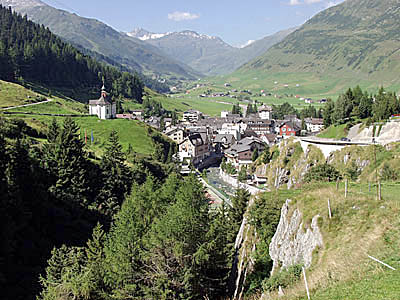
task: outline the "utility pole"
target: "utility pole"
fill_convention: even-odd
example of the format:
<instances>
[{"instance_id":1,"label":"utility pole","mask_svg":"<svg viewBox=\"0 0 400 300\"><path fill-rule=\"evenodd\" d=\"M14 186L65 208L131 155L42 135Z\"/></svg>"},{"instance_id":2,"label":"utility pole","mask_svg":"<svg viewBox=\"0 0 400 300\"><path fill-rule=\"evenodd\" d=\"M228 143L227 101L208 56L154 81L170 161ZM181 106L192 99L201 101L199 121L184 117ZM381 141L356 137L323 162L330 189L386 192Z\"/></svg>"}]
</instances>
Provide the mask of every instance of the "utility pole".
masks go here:
<instances>
[{"instance_id":1,"label":"utility pole","mask_svg":"<svg viewBox=\"0 0 400 300\"><path fill-rule=\"evenodd\" d=\"M372 141L374 148L374 158L375 174L376 191L376 196L377 198L375 199L379 200L379 195L378 178L377 168L376 157L376 142L374 137L373 136Z\"/></svg>"}]
</instances>

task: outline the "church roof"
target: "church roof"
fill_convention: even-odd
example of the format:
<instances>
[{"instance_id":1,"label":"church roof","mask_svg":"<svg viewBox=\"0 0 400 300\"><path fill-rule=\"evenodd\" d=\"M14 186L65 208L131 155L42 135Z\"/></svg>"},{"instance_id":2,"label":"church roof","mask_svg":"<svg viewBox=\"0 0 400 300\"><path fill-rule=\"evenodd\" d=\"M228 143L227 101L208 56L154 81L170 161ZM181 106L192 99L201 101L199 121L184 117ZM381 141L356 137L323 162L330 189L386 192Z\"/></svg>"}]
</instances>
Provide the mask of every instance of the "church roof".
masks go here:
<instances>
[{"instance_id":1,"label":"church roof","mask_svg":"<svg viewBox=\"0 0 400 300\"><path fill-rule=\"evenodd\" d=\"M109 105L113 104L107 99L107 94L105 88L105 87L103 84L101 91L101 97L97 100L89 100L89 105Z\"/></svg>"}]
</instances>

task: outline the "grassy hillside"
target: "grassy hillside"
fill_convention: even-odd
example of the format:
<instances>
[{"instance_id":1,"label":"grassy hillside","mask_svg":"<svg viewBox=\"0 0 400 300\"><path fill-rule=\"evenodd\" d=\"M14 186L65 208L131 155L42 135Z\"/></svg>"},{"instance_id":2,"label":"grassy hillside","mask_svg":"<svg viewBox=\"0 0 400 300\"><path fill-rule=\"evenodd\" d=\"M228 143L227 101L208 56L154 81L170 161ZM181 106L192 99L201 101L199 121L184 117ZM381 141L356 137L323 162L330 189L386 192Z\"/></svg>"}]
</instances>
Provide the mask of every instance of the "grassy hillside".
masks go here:
<instances>
[{"instance_id":1,"label":"grassy hillside","mask_svg":"<svg viewBox=\"0 0 400 300\"><path fill-rule=\"evenodd\" d=\"M39 115L44 113L51 114L69 114L82 115L82 117L74 117L74 121L80 126L82 139L84 137L85 129L87 134L88 148L92 150L97 154L101 155L110 133L113 129L117 131L124 150L127 150L130 144L135 152L146 155L152 153L153 147L151 139L147 134L148 127L144 124L138 121L120 120L100 120L95 116L87 116L87 106L77 101L63 99L56 97L51 97L52 101L47 103L7 110L7 112L14 112L31 113L34 115L22 114L4 114L1 108L12 105L22 105L35 99L47 99L44 95L34 92L16 84L0 81L0 112L0 117L22 119L28 124L40 132L45 133L48 126L54 117ZM62 123L65 117L55 117L58 123ZM93 131L94 142L91 144L91 134Z\"/></svg>"},{"instance_id":2,"label":"grassy hillside","mask_svg":"<svg viewBox=\"0 0 400 300\"><path fill-rule=\"evenodd\" d=\"M0 109L2 108L19 105L27 104L37 100L41 100L44 96L27 89L17 84L7 82L0 80Z\"/></svg>"},{"instance_id":3,"label":"grassy hillside","mask_svg":"<svg viewBox=\"0 0 400 300\"><path fill-rule=\"evenodd\" d=\"M299 29L274 46L263 55L242 67L234 76L243 78L247 74L272 82L277 81L291 85L296 81L302 85L308 93L313 94L320 93L331 94L340 89L359 84L364 88L372 88L380 85L398 91L400 87L400 81L397 75L400 69L399 42L400 25L396 20L400 17L399 3L395 0L380 1L376 0L350 0L328 9L314 16Z\"/></svg>"},{"instance_id":4,"label":"grassy hillside","mask_svg":"<svg viewBox=\"0 0 400 300\"><path fill-rule=\"evenodd\" d=\"M346 128L346 124L342 124L342 125L335 126L335 125L330 126L317 135L319 136L317 137L326 138L330 138L339 139L343 137L347 137L347 133L345 129Z\"/></svg>"},{"instance_id":5,"label":"grassy hillside","mask_svg":"<svg viewBox=\"0 0 400 300\"><path fill-rule=\"evenodd\" d=\"M293 197L291 209L298 208L303 214L303 221L308 224L313 216L320 214L319 224L323 239L324 246L314 252L312 267L307 272L308 281L311 291L311 299L399 299L400 293L397 283L400 277L400 271L393 271L369 259L367 255L373 256L396 268L400 268L399 254L400 248L400 219L398 218L400 210L397 197L400 185L387 183L383 185L383 201L377 201L373 189L370 193L366 184L355 184L350 186L348 198L344 198L344 186L337 191L334 184L320 184L307 187L298 195ZM307 299L302 276L300 281L285 290L286 297L280 297L279 299ZM327 206L328 197L332 200L333 218L329 220ZM271 299L278 299L276 293L271 293Z\"/></svg>"}]
</instances>

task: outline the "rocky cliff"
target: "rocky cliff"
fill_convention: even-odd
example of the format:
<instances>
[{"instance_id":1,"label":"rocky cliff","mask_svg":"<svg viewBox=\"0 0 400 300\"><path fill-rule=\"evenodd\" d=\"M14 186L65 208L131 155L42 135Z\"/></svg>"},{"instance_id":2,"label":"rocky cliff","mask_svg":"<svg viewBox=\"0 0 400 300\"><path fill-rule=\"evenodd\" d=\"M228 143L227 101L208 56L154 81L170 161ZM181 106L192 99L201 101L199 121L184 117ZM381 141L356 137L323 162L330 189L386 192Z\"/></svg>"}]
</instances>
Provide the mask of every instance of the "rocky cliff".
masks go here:
<instances>
[{"instance_id":1,"label":"rocky cliff","mask_svg":"<svg viewBox=\"0 0 400 300\"><path fill-rule=\"evenodd\" d=\"M269 253L274 263L272 272L278 271L281 269L285 269L296 264L302 264L307 268L311 266L313 251L318 247L323 247L323 241L321 233L317 223L320 216L316 214L312 219L311 223L308 228L304 229L306 227L302 219L302 214L296 207L290 216L290 204L291 200L288 199L282 207L280 221L275 234L269 247Z\"/></svg>"},{"instance_id":2,"label":"rocky cliff","mask_svg":"<svg viewBox=\"0 0 400 300\"><path fill-rule=\"evenodd\" d=\"M384 124L378 124L369 126L363 128L361 124L358 124L352 127L349 131L348 137L353 141L362 142L371 142L374 137L375 142L379 144L384 145L391 143L400 141L400 122L389 122Z\"/></svg>"}]
</instances>

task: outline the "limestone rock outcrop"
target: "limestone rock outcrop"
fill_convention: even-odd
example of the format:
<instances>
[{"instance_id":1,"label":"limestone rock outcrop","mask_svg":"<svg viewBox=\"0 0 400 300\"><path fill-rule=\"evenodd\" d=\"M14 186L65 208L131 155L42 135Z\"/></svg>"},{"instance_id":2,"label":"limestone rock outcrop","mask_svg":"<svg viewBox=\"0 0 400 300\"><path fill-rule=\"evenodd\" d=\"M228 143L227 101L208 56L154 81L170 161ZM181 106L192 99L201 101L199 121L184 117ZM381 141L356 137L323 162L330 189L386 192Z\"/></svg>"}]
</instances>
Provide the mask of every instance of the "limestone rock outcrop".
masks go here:
<instances>
[{"instance_id":1,"label":"limestone rock outcrop","mask_svg":"<svg viewBox=\"0 0 400 300\"><path fill-rule=\"evenodd\" d=\"M286 269L291 266L297 264L303 264L307 268L311 265L312 259L312 254L315 249L323 246L323 239L317 223L318 222L319 214L313 217L310 227L304 231L302 216L299 210L295 209L293 213L289 217L290 201L288 199L281 209L281 215L278 227L269 247L270 255L274 263L273 266L273 272L279 269L280 267Z\"/></svg>"}]
</instances>

